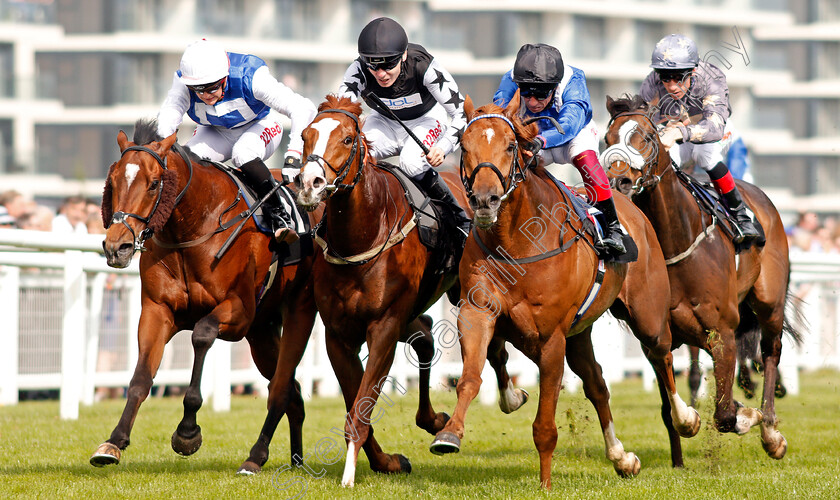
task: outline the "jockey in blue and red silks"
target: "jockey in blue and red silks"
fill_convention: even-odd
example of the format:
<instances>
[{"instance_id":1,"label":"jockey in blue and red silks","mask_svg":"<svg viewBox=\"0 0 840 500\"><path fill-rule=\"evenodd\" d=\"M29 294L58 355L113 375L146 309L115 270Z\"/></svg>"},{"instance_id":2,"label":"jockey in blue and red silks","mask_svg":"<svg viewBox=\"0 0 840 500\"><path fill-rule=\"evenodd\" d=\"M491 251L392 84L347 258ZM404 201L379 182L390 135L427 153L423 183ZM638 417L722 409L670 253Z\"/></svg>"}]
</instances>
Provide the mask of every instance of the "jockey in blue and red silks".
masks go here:
<instances>
[{"instance_id":1,"label":"jockey in blue and red silks","mask_svg":"<svg viewBox=\"0 0 840 500\"><path fill-rule=\"evenodd\" d=\"M512 70L504 74L493 99L495 104L505 107L519 89L523 105L521 111L525 117L544 116L554 118L561 127L561 132L550 120L539 120L539 154L545 164L558 163L571 163L579 172L584 182L588 197L604 215L606 222L603 238L594 245L599 253L622 254L626 252L609 182L598 158L599 137L597 128L592 119L592 107L584 73L580 69L565 65L558 49L546 44L525 44L519 50Z\"/></svg>"}]
</instances>

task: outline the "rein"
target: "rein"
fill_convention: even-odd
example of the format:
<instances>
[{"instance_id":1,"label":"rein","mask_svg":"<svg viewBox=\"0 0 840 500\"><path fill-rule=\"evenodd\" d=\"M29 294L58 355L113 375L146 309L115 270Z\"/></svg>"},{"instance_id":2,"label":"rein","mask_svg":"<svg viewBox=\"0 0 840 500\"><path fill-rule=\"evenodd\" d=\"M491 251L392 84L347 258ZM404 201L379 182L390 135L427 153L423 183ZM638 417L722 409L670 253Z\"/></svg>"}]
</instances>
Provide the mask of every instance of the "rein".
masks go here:
<instances>
[{"instance_id":1,"label":"rein","mask_svg":"<svg viewBox=\"0 0 840 500\"><path fill-rule=\"evenodd\" d=\"M161 179L154 206L147 217L143 217L135 213L120 211L114 213L108 227L115 223L120 223L126 226L134 240L134 251L145 251L145 241L154 234L154 230L148 227L149 222L156 212L160 203L163 190L164 179ZM138 151L145 152L151 155L164 170L168 170L167 166L166 155L163 158L154 151L144 146L135 145L127 147L121 154L121 157L130 151ZM191 162L187 159L186 152L177 144L174 146L176 150L186 162L189 168L189 176L185 186L176 198L173 206L177 205L183 197L191 182L193 173ZM134 218L147 225L138 236L134 230L127 222L128 217Z\"/></svg>"},{"instance_id":2,"label":"rein","mask_svg":"<svg viewBox=\"0 0 840 500\"><path fill-rule=\"evenodd\" d=\"M468 197L473 195L472 186L477 174L482 168L487 168L493 171L496 175L505 191L499 201L506 200L519 183L525 180L526 176L526 171L523 167L520 158L518 142L514 140L514 154L509 173L506 179L496 166L489 162L483 162L478 164L469 177L466 176L466 169L464 163L464 156L462 153L460 163L460 176ZM512 122L506 117L500 114L484 114L475 117L467 123L463 133L465 133L469 126L481 119L494 118L501 119L507 123L516 136L515 128Z\"/></svg>"}]
</instances>

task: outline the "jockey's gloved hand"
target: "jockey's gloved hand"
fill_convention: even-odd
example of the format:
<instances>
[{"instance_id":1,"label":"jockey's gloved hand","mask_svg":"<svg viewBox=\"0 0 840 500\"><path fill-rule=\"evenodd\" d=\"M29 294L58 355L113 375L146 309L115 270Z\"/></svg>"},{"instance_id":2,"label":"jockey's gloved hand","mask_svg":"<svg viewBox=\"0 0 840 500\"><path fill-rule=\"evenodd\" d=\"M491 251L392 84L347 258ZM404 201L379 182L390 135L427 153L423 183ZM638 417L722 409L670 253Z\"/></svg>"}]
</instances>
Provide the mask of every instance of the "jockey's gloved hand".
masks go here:
<instances>
[{"instance_id":1,"label":"jockey's gloved hand","mask_svg":"<svg viewBox=\"0 0 840 500\"><path fill-rule=\"evenodd\" d=\"M531 152L533 156L536 156L544 146L543 140L540 136L536 136L530 141L526 143L523 147L524 150Z\"/></svg>"},{"instance_id":2,"label":"jockey's gloved hand","mask_svg":"<svg viewBox=\"0 0 840 500\"><path fill-rule=\"evenodd\" d=\"M664 128L660 133L660 140L666 151L673 147L678 141L682 141L683 137L683 134L681 130L678 126L673 126L669 125Z\"/></svg>"},{"instance_id":3,"label":"jockey's gloved hand","mask_svg":"<svg viewBox=\"0 0 840 500\"><path fill-rule=\"evenodd\" d=\"M292 155L289 155L285 157L282 169L283 178L284 184L288 184L293 182L295 177L299 174L301 169L302 165L300 158Z\"/></svg>"}]
</instances>

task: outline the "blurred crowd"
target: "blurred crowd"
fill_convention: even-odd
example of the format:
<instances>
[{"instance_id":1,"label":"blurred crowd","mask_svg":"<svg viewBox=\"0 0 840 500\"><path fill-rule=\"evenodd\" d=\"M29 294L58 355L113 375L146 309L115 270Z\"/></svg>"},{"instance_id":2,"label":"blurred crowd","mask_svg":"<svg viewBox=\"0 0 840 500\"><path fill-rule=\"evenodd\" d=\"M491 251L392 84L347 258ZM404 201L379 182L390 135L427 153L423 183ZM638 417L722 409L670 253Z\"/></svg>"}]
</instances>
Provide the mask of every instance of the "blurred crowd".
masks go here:
<instances>
[{"instance_id":1,"label":"blurred crowd","mask_svg":"<svg viewBox=\"0 0 840 500\"><path fill-rule=\"evenodd\" d=\"M836 216L827 216L821 219L814 211L804 211L799 213L796 224L786 229L791 253L813 252L820 253L840 253L840 228Z\"/></svg>"},{"instance_id":2,"label":"blurred crowd","mask_svg":"<svg viewBox=\"0 0 840 500\"><path fill-rule=\"evenodd\" d=\"M55 232L60 233L93 234L104 233L99 204L95 201L81 196L70 196L64 199L56 210L46 205L39 204L15 190L7 190L0 193L0 228L13 228Z\"/></svg>"}]
</instances>

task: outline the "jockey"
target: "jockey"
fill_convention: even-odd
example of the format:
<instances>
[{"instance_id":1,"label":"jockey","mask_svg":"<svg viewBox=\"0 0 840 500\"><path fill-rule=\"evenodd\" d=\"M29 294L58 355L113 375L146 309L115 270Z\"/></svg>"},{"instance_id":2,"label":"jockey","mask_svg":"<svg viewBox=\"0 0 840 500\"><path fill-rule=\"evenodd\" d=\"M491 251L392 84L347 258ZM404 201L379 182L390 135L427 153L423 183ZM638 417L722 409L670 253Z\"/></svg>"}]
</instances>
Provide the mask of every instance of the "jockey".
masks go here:
<instances>
[{"instance_id":1,"label":"jockey","mask_svg":"<svg viewBox=\"0 0 840 500\"><path fill-rule=\"evenodd\" d=\"M276 80L263 60L253 55L226 52L222 47L204 38L189 45L181 57L180 69L175 72L172 85L158 115L158 134L165 138L176 132L185 112L197 125L196 131L187 144L196 155L219 163L232 158L234 166L242 172L247 182L262 199L277 183L264 163L280 145L283 129L279 112L291 118L290 140L284 166L299 169L303 143L301 133L317 114L314 104ZM263 210L270 222L276 238L287 241L295 239L291 217L284 208L278 194L265 200Z\"/></svg>"},{"instance_id":2,"label":"jockey","mask_svg":"<svg viewBox=\"0 0 840 500\"><path fill-rule=\"evenodd\" d=\"M524 44L519 50L512 70L504 74L493 99L495 104L505 107L519 89L523 105L520 112L526 117L543 116L554 118L561 126L563 131L557 129L550 120L538 120L539 134L539 154L546 164L557 163L571 163L579 172L584 182L588 197L604 215L607 224L602 241L595 243L599 254L607 253L622 254L626 252L609 182L598 158L599 137L597 128L592 118L592 107L584 73L580 69L565 65L558 49L552 46L541 44Z\"/></svg>"},{"instance_id":3,"label":"jockey","mask_svg":"<svg viewBox=\"0 0 840 500\"><path fill-rule=\"evenodd\" d=\"M698 51L694 41L682 35L672 34L661 39L656 45L651 58L651 66L654 70L646 77L639 92L642 98L651 106L654 122L666 124L660 133L660 140L678 166L689 159L707 172L715 188L725 201L740 233L733 240L737 243L758 238L758 233L746 209L732 175L724 160L730 141L725 139L730 128L726 124L731 112L726 77L720 69L705 61L699 61Z\"/></svg>"},{"instance_id":4,"label":"jockey","mask_svg":"<svg viewBox=\"0 0 840 500\"><path fill-rule=\"evenodd\" d=\"M360 33L358 40L359 57L351 63L339 88L339 96L357 101L371 93L379 97L430 150L427 155L394 118L378 112L375 106L364 122L363 131L370 146L371 154L376 160L399 154L399 168L431 197L444 203L455 217L460 241L459 253L470 231L471 220L455 199L447 185L434 169L442 164L445 156L458 147L466 122L463 106L464 100L452 76L422 46L408 42L406 33L400 24L388 17L380 17L367 24Z\"/></svg>"}]
</instances>

